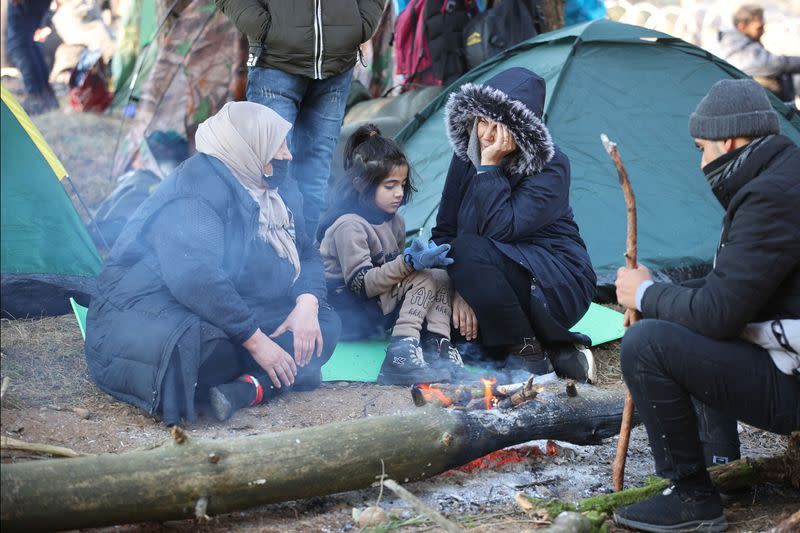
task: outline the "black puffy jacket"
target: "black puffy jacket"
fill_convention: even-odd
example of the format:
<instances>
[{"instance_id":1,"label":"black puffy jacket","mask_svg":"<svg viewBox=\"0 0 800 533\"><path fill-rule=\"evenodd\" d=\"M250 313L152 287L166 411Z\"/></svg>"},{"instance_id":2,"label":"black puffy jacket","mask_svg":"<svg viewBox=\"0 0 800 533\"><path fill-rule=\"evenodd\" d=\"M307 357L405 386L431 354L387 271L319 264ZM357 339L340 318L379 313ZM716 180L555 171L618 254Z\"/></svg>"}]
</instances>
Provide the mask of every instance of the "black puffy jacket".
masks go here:
<instances>
[{"instance_id":1,"label":"black puffy jacket","mask_svg":"<svg viewBox=\"0 0 800 533\"><path fill-rule=\"evenodd\" d=\"M747 323L780 318L800 318L800 195L800 150L788 137L777 135L755 150L715 194L726 210L722 224L722 231L713 269L705 278L680 285L656 283L645 291L642 301L642 309L644 317L662 319L679 323L700 334L721 340L738 337Z\"/></svg>"},{"instance_id":2,"label":"black puffy jacket","mask_svg":"<svg viewBox=\"0 0 800 533\"><path fill-rule=\"evenodd\" d=\"M314 79L325 79L341 73L354 65L359 45L370 39L381 17L386 0L216 0L216 4L232 21L237 28L249 38L251 56L258 67L273 67L288 73L301 75Z\"/></svg>"}]
</instances>

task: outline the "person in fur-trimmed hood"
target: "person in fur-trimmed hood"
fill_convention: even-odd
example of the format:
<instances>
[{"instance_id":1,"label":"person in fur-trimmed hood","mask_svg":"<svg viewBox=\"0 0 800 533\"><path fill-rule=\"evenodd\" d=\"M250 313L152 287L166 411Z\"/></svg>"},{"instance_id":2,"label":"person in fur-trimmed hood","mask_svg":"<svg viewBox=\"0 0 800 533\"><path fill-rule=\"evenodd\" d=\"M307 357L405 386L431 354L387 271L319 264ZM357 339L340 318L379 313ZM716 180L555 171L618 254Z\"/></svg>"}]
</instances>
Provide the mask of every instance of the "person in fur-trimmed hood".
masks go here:
<instances>
[{"instance_id":1,"label":"person in fur-trimmed hood","mask_svg":"<svg viewBox=\"0 0 800 533\"><path fill-rule=\"evenodd\" d=\"M450 165L432 238L438 244L451 244L454 263L448 270L456 291L453 303L453 324L466 341L478 341L484 355L506 361L506 368L521 367L534 373L548 373L553 365L558 373L585 381L593 379L594 367L591 353L580 345L590 345L588 337L567 331L584 315L595 292L596 277L569 203L570 168L567 156L554 144L542 118L545 96L545 81L525 68L510 68L479 85L466 84L450 96L446 108L446 127L455 152ZM469 355L469 345L463 348Z\"/></svg>"}]
</instances>

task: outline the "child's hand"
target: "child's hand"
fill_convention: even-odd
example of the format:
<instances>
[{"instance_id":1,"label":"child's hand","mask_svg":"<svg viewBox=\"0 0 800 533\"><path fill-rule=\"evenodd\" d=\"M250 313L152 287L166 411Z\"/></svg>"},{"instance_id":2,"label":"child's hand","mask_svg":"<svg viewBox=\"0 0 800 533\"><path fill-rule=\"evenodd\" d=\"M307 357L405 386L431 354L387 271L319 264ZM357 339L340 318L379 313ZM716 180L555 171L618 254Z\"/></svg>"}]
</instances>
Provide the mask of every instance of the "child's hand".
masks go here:
<instances>
[{"instance_id":1,"label":"child's hand","mask_svg":"<svg viewBox=\"0 0 800 533\"><path fill-rule=\"evenodd\" d=\"M446 257L450 249L450 244L437 245L430 241L427 246L418 239L415 238L409 247L404 250L404 260L408 264L415 270L423 270L427 268L431 268L444 267L455 262L452 258Z\"/></svg>"}]
</instances>

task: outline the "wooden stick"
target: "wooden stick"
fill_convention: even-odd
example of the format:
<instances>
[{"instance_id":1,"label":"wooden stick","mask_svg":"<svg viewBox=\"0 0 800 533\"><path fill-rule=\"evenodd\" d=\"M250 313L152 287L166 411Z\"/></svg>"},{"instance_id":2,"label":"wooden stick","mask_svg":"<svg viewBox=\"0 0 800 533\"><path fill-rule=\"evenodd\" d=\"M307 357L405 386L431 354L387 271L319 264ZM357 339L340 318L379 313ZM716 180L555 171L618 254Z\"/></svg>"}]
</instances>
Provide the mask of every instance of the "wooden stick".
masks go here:
<instances>
[{"instance_id":1,"label":"wooden stick","mask_svg":"<svg viewBox=\"0 0 800 533\"><path fill-rule=\"evenodd\" d=\"M431 520L448 533L463 533L464 529L446 518L442 515L428 506L409 491L391 479L385 479L382 483L385 487L393 491L398 496L407 502L419 513L424 515Z\"/></svg>"},{"instance_id":2,"label":"wooden stick","mask_svg":"<svg viewBox=\"0 0 800 533\"><path fill-rule=\"evenodd\" d=\"M629 178L618 151L616 143L612 142L605 134L601 134L601 141L605 149L611 158L618 172L619 180L624 196L627 214L627 232L625 257L627 268L632 269L637 268L637 217L635 197ZM624 483L624 472L633 419L634 405L630 392L626 390L622 420L618 444L612 470L612 481L615 492L622 490ZM628 327L640 319L641 315L637 309L625 309L624 326Z\"/></svg>"},{"instance_id":3,"label":"wooden stick","mask_svg":"<svg viewBox=\"0 0 800 533\"><path fill-rule=\"evenodd\" d=\"M10 378L7 376L3 378L2 383L0 386L0 399L1 401L4 397L8 388L10 382Z\"/></svg>"},{"instance_id":4,"label":"wooden stick","mask_svg":"<svg viewBox=\"0 0 800 533\"><path fill-rule=\"evenodd\" d=\"M31 453L49 455L56 457L80 457L88 455L86 454L77 452L68 448L37 443L31 443L9 437L3 436L0 439L0 449L5 450L13 450Z\"/></svg>"}]
</instances>

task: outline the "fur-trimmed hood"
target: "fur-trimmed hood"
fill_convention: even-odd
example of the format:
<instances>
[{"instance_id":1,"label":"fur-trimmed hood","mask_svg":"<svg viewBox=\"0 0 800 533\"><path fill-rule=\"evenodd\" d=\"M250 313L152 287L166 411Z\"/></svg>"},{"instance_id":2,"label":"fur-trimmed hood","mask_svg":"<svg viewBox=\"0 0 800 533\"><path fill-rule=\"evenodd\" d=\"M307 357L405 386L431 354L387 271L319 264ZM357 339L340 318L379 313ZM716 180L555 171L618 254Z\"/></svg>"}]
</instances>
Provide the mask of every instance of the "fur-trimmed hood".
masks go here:
<instances>
[{"instance_id":1,"label":"fur-trimmed hood","mask_svg":"<svg viewBox=\"0 0 800 533\"><path fill-rule=\"evenodd\" d=\"M481 116L501 123L508 127L519 148L503 160L503 169L510 174L532 175L540 172L554 156L554 147L549 131L541 119L543 112L546 89L544 80L529 70L521 67L515 67L504 71L480 85L469 83L462 86L460 90L451 94L446 104L445 119L448 137L456 155L464 161L468 161L468 146L475 118Z\"/></svg>"}]
</instances>

